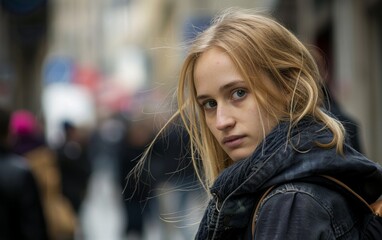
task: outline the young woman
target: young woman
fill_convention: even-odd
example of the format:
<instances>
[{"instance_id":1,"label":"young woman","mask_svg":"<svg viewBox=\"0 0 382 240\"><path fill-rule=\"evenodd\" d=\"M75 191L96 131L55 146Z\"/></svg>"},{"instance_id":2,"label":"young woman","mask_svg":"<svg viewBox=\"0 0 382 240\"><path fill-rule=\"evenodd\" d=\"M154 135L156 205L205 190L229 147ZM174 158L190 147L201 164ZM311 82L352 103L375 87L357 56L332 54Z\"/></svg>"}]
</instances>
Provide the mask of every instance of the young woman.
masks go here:
<instances>
[{"instance_id":1,"label":"young woman","mask_svg":"<svg viewBox=\"0 0 382 240\"><path fill-rule=\"evenodd\" d=\"M382 194L382 168L351 148L346 142L346 133L341 123L323 109L320 75L311 54L297 38L281 25L268 17L239 10L230 10L217 17L209 28L198 35L191 45L181 71L178 92L179 113L191 140L190 146L195 168L211 197L195 239L358 239L360 232L358 207L352 202L350 197L335 187L329 187L322 175L328 175L343 181L369 202L375 201ZM271 186L276 186L261 202L255 214L255 209L262 194Z\"/></svg>"}]
</instances>

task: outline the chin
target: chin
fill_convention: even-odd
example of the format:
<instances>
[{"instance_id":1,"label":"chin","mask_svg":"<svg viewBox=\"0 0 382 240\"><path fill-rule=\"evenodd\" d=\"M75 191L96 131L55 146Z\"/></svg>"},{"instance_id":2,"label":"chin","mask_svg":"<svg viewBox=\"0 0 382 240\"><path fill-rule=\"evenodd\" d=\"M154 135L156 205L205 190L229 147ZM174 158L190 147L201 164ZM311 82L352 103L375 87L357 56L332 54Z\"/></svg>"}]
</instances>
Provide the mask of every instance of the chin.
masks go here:
<instances>
[{"instance_id":1,"label":"chin","mask_svg":"<svg viewBox=\"0 0 382 240\"><path fill-rule=\"evenodd\" d=\"M248 151L249 150L245 151L241 151L233 152L230 154L229 155L230 157L234 162L242 160L247 158L252 155L253 151Z\"/></svg>"}]
</instances>

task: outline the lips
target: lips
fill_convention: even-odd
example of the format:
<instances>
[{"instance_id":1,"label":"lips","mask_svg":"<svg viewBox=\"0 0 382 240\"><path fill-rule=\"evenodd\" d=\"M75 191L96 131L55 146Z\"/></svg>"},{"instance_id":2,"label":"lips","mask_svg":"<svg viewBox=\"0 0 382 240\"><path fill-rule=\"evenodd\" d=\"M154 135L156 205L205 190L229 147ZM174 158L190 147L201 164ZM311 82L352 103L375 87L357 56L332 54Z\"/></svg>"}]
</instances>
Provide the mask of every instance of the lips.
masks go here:
<instances>
[{"instance_id":1,"label":"lips","mask_svg":"<svg viewBox=\"0 0 382 240\"><path fill-rule=\"evenodd\" d=\"M223 138L223 142L222 140L223 145L228 147L231 148L235 148L240 146L244 140L244 136L242 135L232 135L234 136L230 136Z\"/></svg>"}]
</instances>

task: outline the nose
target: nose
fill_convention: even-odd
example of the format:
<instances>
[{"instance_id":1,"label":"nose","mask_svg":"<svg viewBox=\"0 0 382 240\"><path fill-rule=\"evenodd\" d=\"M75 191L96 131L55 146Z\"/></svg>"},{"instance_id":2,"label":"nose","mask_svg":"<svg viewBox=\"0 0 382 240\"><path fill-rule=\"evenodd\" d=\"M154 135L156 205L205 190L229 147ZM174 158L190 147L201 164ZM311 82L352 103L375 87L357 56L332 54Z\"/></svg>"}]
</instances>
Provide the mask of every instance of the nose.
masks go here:
<instances>
[{"instance_id":1,"label":"nose","mask_svg":"<svg viewBox=\"0 0 382 240\"><path fill-rule=\"evenodd\" d=\"M218 105L217 109L216 118L216 128L219 130L226 130L233 127L235 124L235 120L231 110L225 106Z\"/></svg>"}]
</instances>

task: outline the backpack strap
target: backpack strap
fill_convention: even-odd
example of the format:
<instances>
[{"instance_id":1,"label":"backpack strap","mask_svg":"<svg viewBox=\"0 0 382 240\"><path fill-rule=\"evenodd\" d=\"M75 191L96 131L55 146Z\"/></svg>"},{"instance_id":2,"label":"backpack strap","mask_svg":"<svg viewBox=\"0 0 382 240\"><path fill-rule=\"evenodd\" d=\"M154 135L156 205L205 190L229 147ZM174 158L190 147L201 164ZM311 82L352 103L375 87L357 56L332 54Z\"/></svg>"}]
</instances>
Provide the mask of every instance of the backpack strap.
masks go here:
<instances>
[{"instance_id":1,"label":"backpack strap","mask_svg":"<svg viewBox=\"0 0 382 240\"><path fill-rule=\"evenodd\" d=\"M372 204L370 205L373 210L374 210L374 214L380 217L382 217L382 199L380 199L378 200Z\"/></svg>"},{"instance_id":2,"label":"backpack strap","mask_svg":"<svg viewBox=\"0 0 382 240\"><path fill-rule=\"evenodd\" d=\"M274 186L269 187L263 194L259 200L256 206L255 210L253 214L252 227L252 239L254 238L254 234L256 221L256 217L257 215L261 204L264 200L267 195L274 189L276 185L272 185Z\"/></svg>"},{"instance_id":3,"label":"backpack strap","mask_svg":"<svg viewBox=\"0 0 382 240\"><path fill-rule=\"evenodd\" d=\"M367 206L367 207L373 214L378 216L382 216L382 199L378 200L372 204L370 204L365 200L358 194L349 187L344 183L337 179L333 177L325 175L321 175L321 176L334 182L342 187L352 194Z\"/></svg>"},{"instance_id":4,"label":"backpack strap","mask_svg":"<svg viewBox=\"0 0 382 240\"><path fill-rule=\"evenodd\" d=\"M333 177L326 175L320 175L320 176L333 182L345 189L363 203L373 214L377 216L382 217L382 199L377 200L377 201L372 204L370 204L358 194L344 183L341 181ZM269 193L276 187L276 185L272 185L274 186L269 187L263 194L257 204L255 210L253 214L252 225L252 240L254 237L255 228L256 222L256 217L258 213L261 204Z\"/></svg>"}]
</instances>

